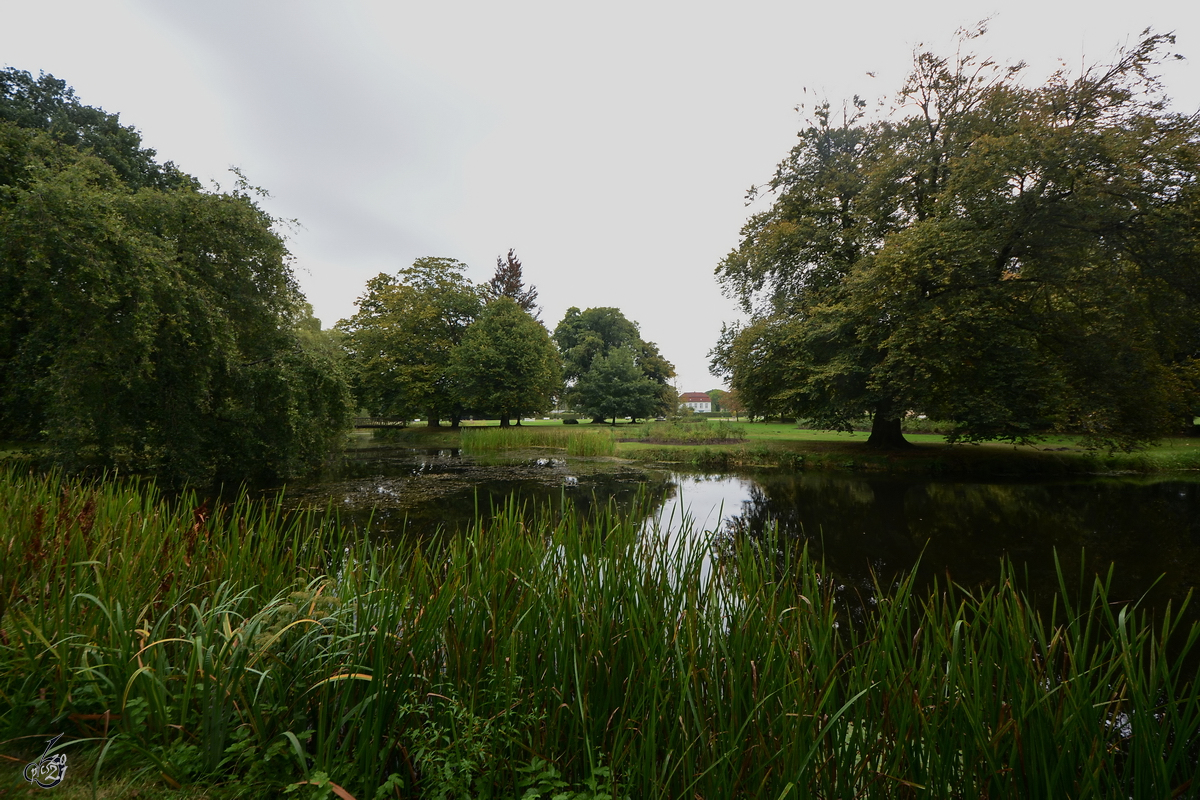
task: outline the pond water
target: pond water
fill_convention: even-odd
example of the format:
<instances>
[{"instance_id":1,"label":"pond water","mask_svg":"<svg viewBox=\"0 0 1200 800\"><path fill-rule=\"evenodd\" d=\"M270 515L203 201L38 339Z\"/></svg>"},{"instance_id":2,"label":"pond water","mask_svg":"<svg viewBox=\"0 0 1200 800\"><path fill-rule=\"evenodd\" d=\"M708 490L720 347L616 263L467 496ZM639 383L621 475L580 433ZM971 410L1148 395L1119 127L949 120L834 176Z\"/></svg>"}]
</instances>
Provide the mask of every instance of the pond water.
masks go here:
<instances>
[{"instance_id":1,"label":"pond water","mask_svg":"<svg viewBox=\"0 0 1200 800\"><path fill-rule=\"evenodd\" d=\"M610 501L627 511L641 494L662 530L677 536L680 517L690 518L692 538L738 535L761 537L775 525L787 546L806 545L837 579L842 590L869 599L875 580L886 583L916 567L921 582L950 579L967 587L995 581L1001 556L1008 555L1031 591L1048 596L1058 587L1055 553L1074 589L1080 574L1106 573L1115 562L1112 598L1126 602L1146 594L1152 608L1180 600L1200 583L1200 475L1106 477L1053 481L953 480L844 473L764 471L733 474L686 473L610 459L569 458L560 451L526 451L495 458L465 457L457 451L368 446L353 450L341 470L321 482L288 489L288 502L300 506L338 508L342 516L380 536L423 535L440 528L460 529L514 499L535 513L556 513L568 500L584 513Z\"/></svg>"}]
</instances>

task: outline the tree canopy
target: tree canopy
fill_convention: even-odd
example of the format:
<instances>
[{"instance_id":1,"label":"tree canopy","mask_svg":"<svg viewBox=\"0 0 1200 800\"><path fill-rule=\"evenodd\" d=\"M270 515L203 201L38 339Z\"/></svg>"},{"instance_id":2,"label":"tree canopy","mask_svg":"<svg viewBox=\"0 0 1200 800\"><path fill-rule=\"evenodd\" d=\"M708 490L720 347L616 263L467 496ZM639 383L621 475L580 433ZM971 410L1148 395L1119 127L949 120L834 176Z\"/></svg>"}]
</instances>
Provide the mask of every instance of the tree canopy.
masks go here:
<instances>
[{"instance_id":1,"label":"tree canopy","mask_svg":"<svg viewBox=\"0 0 1200 800\"><path fill-rule=\"evenodd\" d=\"M577 406L597 419L612 419L614 426L617 417L628 416L635 419L652 415L661 405L658 383L647 377L635 362L634 352L628 347L617 347L595 358L589 368L576 385Z\"/></svg>"},{"instance_id":2,"label":"tree canopy","mask_svg":"<svg viewBox=\"0 0 1200 800\"><path fill-rule=\"evenodd\" d=\"M0 79L0 437L46 445L59 462L70 466L117 465L181 480L292 476L313 468L338 445L349 422L348 390L338 355L320 344L290 268L290 256L270 217L241 186L229 193L203 192L196 181L156 162L133 129L120 126L114 116L80 105L61 81L6 70Z\"/></svg>"},{"instance_id":3,"label":"tree canopy","mask_svg":"<svg viewBox=\"0 0 1200 800\"><path fill-rule=\"evenodd\" d=\"M1094 445L1131 448L1176 428L1197 409L1200 344L1200 116L1171 113L1152 72L1173 38L1149 34L1113 62L1073 76L1060 71L1039 87L1021 84L1022 65L1006 67L967 53L948 58L919 52L891 116L871 121L857 99L839 116L823 105L772 179L773 205L747 221L740 244L717 268L718 279L751 317L747 324L726 328L712 355L714 367L725 374L750 414L787 413L845 430L867 414L874 417L872 444L900 445L899 419L914 411L955 424L951 440L1022 440L1049 431L1078 431Z\"/></svg>"},{"instance_id":4,"label":"tree canopy","mask_svg":"<svg viewBox=\"0 0 1200 800\"><path fill-rule=\"evenodd\" d=\"M188 185L199 188L195 179L183 173L171 162L158 164L155 150L141 147L141 137L134 127L121 125L118 115L82 104L66 82L44 73L35 79L30 73L13 68L0 69L0 119L21 128L44 130L56 142L92 154L109 165L124 184L135 189L146 187L166 189Z\"/></svg>"},{"instance_id":5,"label":"tree canopy","mask_svg":"<svg viewBox=\"0 0 1200 800\"><path fill-rule=\"evenodd\" d=\"M561 387L561 364L557 350L546 329L512 298L502 295L487 305L478 319L469 326L451 358L456 394L466 408L475 413L499 418L502 426L508 426L510 418L549 411Z\"/></svg>"},{"instance_id":6,"label":"tree canopy","mask_svg":"<svg viewBox=\"0 0 1200 800\"><path fill-rule=\"evenodd\" d=\"M655 344L641 339L638 325L628 319L617 308L592 308L584 311L572 306L552 334L562 354L565 384L564 401L570 407L585 411L599 421L615 415L588 406L589 398L600 397L600 388L588 386L604 379L601 374L608 375L615 365L609 363L599 373L592 370L597 360L617 350L626 350L641 379L654 383L654 400L647 410L639 402L627 409L618 410L619 415L642 416L672 411L676 395L668 382L675 374L673 365L662 356ZM618 358L621 368L611 375L623 374L624 356ZM640 396L640 389L627 396Z\"/></svg>"},{"instance_id":7,"label":"tree canopy","mask_svg":"<svg viewBox=\"0 0 1200 800\"><path fill-rule=\"evenodd\" d=\"M337 329L345 334L344 344L353 364L353 382L358 404L373 415L406 418L425 417L430 426L437 426L441 418L459 419L464 409L451 373L451 356L483 307L483 292L464 276L466 265L451 258L423 257L393 276L381 274L369 281L364 295L357 300L358 311L351 319L339 321Z\"/></svg>"}]
</instances>

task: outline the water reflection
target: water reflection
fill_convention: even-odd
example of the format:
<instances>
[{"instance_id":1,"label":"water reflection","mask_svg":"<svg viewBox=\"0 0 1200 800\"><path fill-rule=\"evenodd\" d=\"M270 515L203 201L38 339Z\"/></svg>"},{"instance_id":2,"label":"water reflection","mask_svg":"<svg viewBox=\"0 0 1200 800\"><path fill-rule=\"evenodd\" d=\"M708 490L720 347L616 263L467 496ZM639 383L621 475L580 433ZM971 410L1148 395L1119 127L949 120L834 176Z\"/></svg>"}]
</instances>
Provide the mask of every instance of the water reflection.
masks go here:
<instances>
[{"instance_id":1,"label":"water reflection","mask_svg":"<svg viewBox=\"0 0 1200 800\"><path fill-rule=\"evenodd\" d=\"M420 535L438 529L462 529L502 508L513 497L531 514L559 514L568 501L586 515L611 502L627 513L640 501L657 510L646 521L670 547L711 546L713 538L750 537L766 542L774 528L785 547L807 545L847 593L869 600L876 578L885 584L918 566L918 580L927 584L936 578L974 587L997 579L999 558L1008 555L1033 591L1047 597L1059 587L1053 561L1056 551L1073 584L1081 574L1105 573L1114 562L1113 600L1136 600L1161 577L1148 596L1153 606L1180 599L1196 586L1200 572L1200 477L1163 479L1099 479L1035 483L951 481L825 473L688 474L651 470L615 460L566 457L559 451L532 451L493 458L464 457L456 450L418 450L383 446L362 449L328 480L287 492L295 505L337 508L343 519L381 536Z\"/></svg>"},{"instance_id":2,"label":"water reflection","mask_svg":"<svg viewBox=\"0 0 1200 800\"><path fill-rule=\"evenodd\" d=\"M1114 562L1113 600L1136 600L1161 576L1148 597L1155 606L1195 589L1200 571L1200 484L1193 479L1154 480L1106 479L1043 483L938 481L822 474L758 475L739 511L725 519L728 534L762 538L776 525L784 542L805 545L852 588L869 596L875 575L885 583L919 563L918 575L924 584L938 576L966 586L985 585L997 577L997 561L1007 554L1034 592L1047 597L1059 586L1053 560L1056 552L1074 588L1081 573L1090 581L1090 574L1105 573Z\"/></svg>"},{"instance_id":3,"label":"water reflection","mask_svg":"<svg viewBox=\"0 0 1200 800\"><path fill-rule=\"evenodd\" d=\"M287 502L296 507L335 509L343 521L378 536L427 535L439 530L462 530L515 502L534 518L544 515L557 516L568 503L586 517L613 502L622 513L629 513L638 501L657 507L671 488L667 474L649 472L609 459L568 458L543 451L515 452L496 457L463 456L459 451L379 446L357 450L337 471L318 482L288 489Z\"/></svg>"}]
</instances>

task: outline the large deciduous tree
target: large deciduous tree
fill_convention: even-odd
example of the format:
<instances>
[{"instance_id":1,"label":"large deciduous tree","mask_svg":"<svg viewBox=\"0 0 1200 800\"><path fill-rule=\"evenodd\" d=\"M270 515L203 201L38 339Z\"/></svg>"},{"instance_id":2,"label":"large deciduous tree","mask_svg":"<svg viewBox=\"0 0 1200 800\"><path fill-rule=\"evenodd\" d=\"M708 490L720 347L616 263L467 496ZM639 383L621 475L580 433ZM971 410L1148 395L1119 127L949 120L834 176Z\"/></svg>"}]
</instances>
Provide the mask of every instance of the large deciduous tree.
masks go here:
<instances>
[{"instance_id":1,"label":"large deciduous tree","mask_svg":"<svg viewBox=\"0 0 1200 800\"><path fill-rule=\"evenodd\" d=\"M576 385L577 406L597 420L611 419L614 426L618 417L628 416L634 419L651 416L661 406L660 385L646 376L636 363L633 350L628 347L618 347L596 357Z\"/></svg>"},{"instance_id":2,"label":"large deciduous tree","mask_svg":"<svg viewBox=\"0 0 1200 800\"><path fill-rule=\"evenodd\" d=\"M451 373L451 356L482 309L484 293L463 275L467 265L450 258L425 257L393 276L381 274L369 281L364 295L357 300L358 313L336 326L345 335L344 344L350 355L355 392L360 406L372 415L408 418L423 416L431 427L439 426L441 418L449 418L456 425L464 410Z\"/></svg>"},{"instance_id":3,"label":"large deciduous tree","mask_svg":"<svg viewBox=\"0 0 1200 800\"><path fill-rule=\"evenodd\" d=\"M195 180L155 163L133 129L118 125L115 117L80 105L62 82L8 70L0 76L0 160L0 438L43 444L58 462L69 466L110 465L155 472L174 480L294 476L314 467L340 444L349 420L349 394L338 355L318 346L309 328L315 325L291 274L288 252L273 222L241 185L231 193L202 192Z\"/></svg>"},{"instance_id":4,"label":"large deciduous tree","mask_svg":"<svg viewBox=\"0 0 1200 800\"><path fill-rule=\"evenodd\" d=\"M0 70L0 119L22 128L45 130L54 141L90 153L107 163L125 185L135 189L146 187L166 189L188 185L199 187L194 178L183 173L171 162L159 164L154 149L142 148L140 134L131 126L121 125L119 116L81 103L72 89L62 80L43 74L35 79L30 73L10 67Z\"/></svg>"},{"instance_id":5,"label":"large deciduous tree","mask_svg":"<svg viewBox=\"0 0 1200 800\"><path fill-rule=\"evenodd\" d=\"M663 357L654 343L642 341L637 324L629 320L617 308L592 308L584 311L571 307L552 334L562 354L566 387L563 400L568 406L592 413L594 421L602 421L613 414L588 409L582 391L589 383L598 380L597 374L589 375L596 360L620 349L627 350L641 377L655 383L655 401L647 411L638 404L636 417L673 411L675 396L669 381L675 374L673 365ZM588 397L598 396L593 387Z\"/></svg>"},{"instance_id":6,"label":"large deciduous tree","mask_svg":"<svg viewBox=\"0 0 1200 800\"><path fill-rule=\"evenodd\" d=\"M561 360L547 330L512 298L502 295L488 304L478 319L470 325L450 359L458 398L469 411L499 418L502 427L508 427L511 418L548 411L561 387Z\"/></svg>"},{"instance_id":7,"label":"large deciduous tree","mask_svg":"<svg viewBox=\"0 0 1200 800\"><path fill-rule=\"evenodd\" d=\"M747 222L740 245L716 269L721 282L751 316L749 324L727 328L713 353L715 367L725 372L751 414L788 413L846 429L864 415L873 415L872 444L901 445L900 416L910 411L953 422L952 440L1022 440L1047 431L1078 431L1095 445L1132 448L1176 427L1197 408L1200 315L1200 116L1172 113L1160 93L1152 71L1171 36L1147 35L1112 64L1071 76L1061 71L1039 87L1021 84L1021 66L1005 68L967 54L948 59L922 52L898 98L899 114L869 122L856 101L838 121L824 106L772 179L773 205Z\"/></svg>"}]
</instances>

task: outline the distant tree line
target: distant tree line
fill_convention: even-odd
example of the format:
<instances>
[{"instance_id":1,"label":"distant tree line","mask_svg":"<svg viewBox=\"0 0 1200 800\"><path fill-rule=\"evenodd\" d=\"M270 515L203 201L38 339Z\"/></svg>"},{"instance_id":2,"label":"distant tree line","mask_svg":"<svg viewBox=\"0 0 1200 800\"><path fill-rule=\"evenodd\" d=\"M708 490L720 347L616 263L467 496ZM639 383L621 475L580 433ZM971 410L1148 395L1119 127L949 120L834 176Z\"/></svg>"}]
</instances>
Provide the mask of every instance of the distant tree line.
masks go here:
<instances>
[{"instance_id":1,"label":"distant tree line","mask_svg":"<svg viewBox=\"0 0 1200 800\"><path fill-rule=\"evenodd\" d=\"M671 409L675 399L668 383L675 371L652 344L641 339L637 326L614 308L570 309L551 336L537 319L536 288L525 286L520 261L511 249L506 258L498 258L496 275L484 286L476 286L465 275L466 265L448 258L423 258L392 276L383 273L370 281L354 316L337 324L349 357L356 400L371 415L425 419L430 427L445 420L456 426L465 416L498 419L503 427L522 417L545 413L557 405L586 413L598 421L626 416L646 417Z\"/></svg>"}]
</instances>

